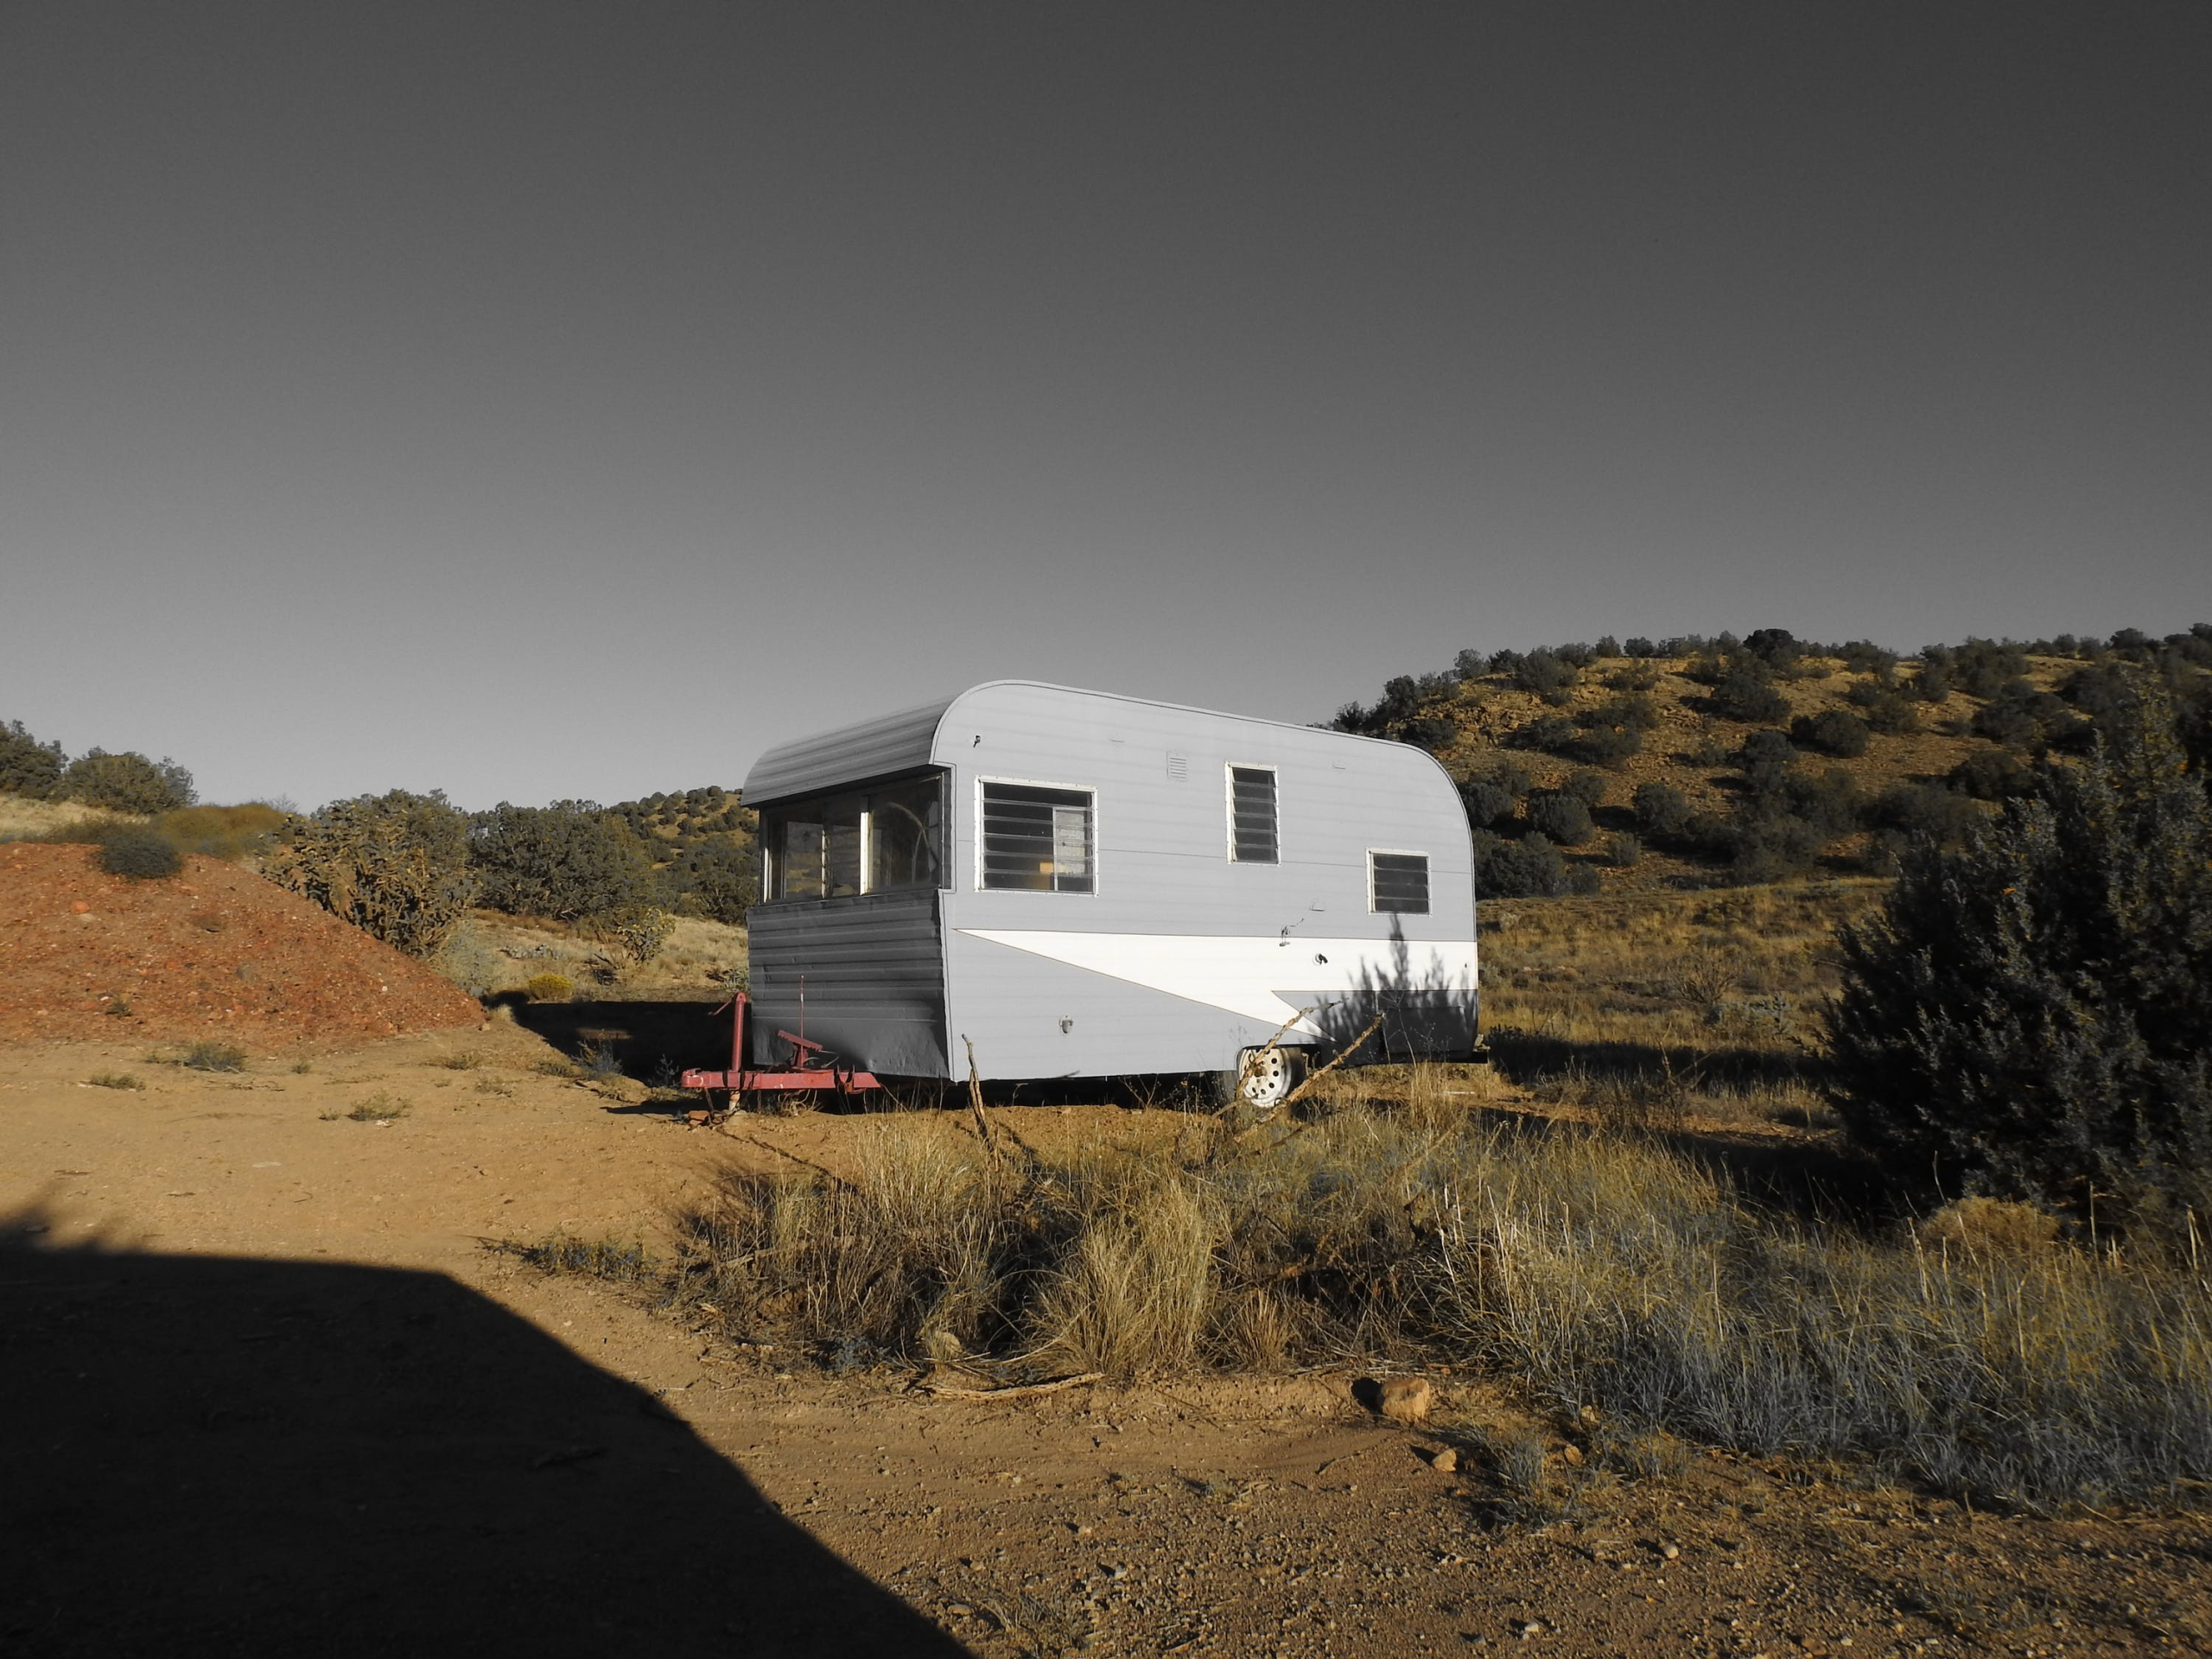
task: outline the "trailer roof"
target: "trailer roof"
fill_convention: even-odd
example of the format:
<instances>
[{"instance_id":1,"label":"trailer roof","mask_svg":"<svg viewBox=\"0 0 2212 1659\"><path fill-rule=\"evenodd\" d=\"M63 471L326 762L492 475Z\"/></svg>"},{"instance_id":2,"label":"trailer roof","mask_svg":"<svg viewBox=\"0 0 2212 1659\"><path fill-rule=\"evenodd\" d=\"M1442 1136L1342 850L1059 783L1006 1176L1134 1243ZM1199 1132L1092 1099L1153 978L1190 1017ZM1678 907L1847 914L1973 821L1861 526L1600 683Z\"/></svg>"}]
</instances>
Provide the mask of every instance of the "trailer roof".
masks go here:
<instances>
[{"instance_id":1,"label":"trailer roof","mask_svg":"<svg viewBox=\"0 0 2212 1659\"><path fill-rule=\"evenodd\" d=\"M1002 687L1028 688L1080 697L1122 702L1217 719L1303 731L1315 729L1302 723L1198 708L1120 693L1099 691L1033 680L1007 679L982 683L924 705L790 741L771 747L757 760L743 780L742 798L751 807L932 765L937 734L946 715L958 703L978 692ZM1395 751L1407 746L1354 734L1331 733L1346 741L1378 744Z\"/></svg>"}]
</instances>

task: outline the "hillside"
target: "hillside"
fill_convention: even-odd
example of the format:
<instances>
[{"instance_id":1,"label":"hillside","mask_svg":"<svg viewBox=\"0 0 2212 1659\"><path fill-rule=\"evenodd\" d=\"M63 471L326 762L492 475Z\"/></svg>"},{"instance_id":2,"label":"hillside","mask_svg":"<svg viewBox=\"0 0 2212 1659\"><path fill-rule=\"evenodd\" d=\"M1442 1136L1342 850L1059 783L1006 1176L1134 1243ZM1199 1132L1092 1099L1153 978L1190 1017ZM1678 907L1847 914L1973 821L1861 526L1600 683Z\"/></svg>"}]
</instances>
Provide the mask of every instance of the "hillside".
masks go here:
<instances>
[{"instance_id":1,"label":"hillside","mask_svg":"<svg viewBox=\"0 0 2212 1659\"><path fill-rule=\"evenodd\" d=\"M1885 873L1912 835L1955 840L2024 782L2039 757L2086 748L2100 716L2137 687L2175 698L2202 745L2212 701L2212 625L2158 640L2129 631L2106 641L1971 642L1906 659L1872 645L1815 646L1772 629L1737 639L1615 642L1463 658L1452 671L1393 680L1373 707L1348 706L1333 725L1428 748L1460 785L1477 835L1480 889L1490 897Z\"/></svg>"},{"instance_id":2,"label":"hillside","mask_svg":"<svg viewBox=\"0 0 2212 1659\"><path fill-rule=\"evenodd\" d=\"M101 872L86 846L17 842L0 852L0 1043L48 1040L183 1042L217 1038L262 1051L308 1041L356 1040L483 1023L482 1007L429 968L379 943L309 902L220 859L192 855L177 878L136 882Z\"/></svg>"}]
</instances>

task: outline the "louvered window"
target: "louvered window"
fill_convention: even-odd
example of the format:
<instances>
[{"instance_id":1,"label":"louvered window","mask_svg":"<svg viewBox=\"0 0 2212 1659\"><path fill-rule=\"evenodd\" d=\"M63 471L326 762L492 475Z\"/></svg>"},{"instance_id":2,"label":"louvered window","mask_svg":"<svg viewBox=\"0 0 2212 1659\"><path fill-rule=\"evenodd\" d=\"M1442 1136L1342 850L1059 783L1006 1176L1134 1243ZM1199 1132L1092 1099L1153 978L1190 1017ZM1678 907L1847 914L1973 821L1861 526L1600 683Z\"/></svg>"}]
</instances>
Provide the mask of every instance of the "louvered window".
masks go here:
<instances>
[{"instance_id":1,"label":"louvered window","mask_svg":"<svg viewBox=\"0 0 2212 1659\"><path fill-rule=\"evenodd\" d=\"M1228 769L1230 856L1234 861L1270 864L1279 862L1276 775L1273 768L1230 766Z\"/></svg>"},{"instance_id":2,"label":"louvered window","mask_svg":"<svg viewBox=\"0 0 2212 1659\"><path fill-rule=\"evenodd\" d=\"M1420 853L1370 851L1371 909L1377 913L1427 914L1430 909L1427 855Z\"/></svg>"},{"instance_id":3,"label":"louvered window","mask_svg":"<svg viewBox=\"0 0 2212 1659\"><path fill-rule=\"evenodd\" d=\"M1090 893L1095 890L1094 799L1092 791L987 781L981 784L981 885L985 888Z\"/></svg>"}]
</instances>

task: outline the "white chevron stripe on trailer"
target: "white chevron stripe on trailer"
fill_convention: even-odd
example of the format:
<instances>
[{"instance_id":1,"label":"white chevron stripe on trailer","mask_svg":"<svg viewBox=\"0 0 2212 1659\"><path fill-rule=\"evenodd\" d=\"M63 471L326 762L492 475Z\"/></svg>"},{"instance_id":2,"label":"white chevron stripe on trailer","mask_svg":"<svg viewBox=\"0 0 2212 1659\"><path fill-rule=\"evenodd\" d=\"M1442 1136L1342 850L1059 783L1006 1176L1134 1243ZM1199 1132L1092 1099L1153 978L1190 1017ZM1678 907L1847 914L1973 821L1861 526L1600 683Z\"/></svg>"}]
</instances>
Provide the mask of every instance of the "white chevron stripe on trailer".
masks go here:
<instances>
[{"instance_id":1,"label":"white chevron stripe on trailer","mask_svg":"<svg viewBox=\"0 0 2212 1659\"><path fill-rule=\"evenodd\" d=\"M1279 990L1341 993L1382 988L1441 991L1461 995L1472 995L1476 950L1472 942L1399 942L1370 939L961 929L961 933L1281 1027L1300 1011ZM1300 1019L1292 1029L1317 1037L1324 1034L1310 1020Z\"/></svg>"}]
</instances>

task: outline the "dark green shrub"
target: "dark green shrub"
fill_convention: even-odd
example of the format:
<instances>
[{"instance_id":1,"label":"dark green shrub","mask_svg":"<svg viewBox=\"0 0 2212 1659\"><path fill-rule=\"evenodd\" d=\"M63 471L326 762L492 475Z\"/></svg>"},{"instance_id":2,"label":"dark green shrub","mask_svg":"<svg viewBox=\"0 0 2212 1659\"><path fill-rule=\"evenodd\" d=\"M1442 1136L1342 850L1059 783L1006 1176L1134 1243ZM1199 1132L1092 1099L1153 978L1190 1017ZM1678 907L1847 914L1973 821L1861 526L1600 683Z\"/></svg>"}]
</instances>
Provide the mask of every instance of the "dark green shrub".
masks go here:
<instances>
[{"instance_id":1,"label":"dark green shrub","mask_svg":"<svg viewBox=\"0 0 2212 1659\"><path fill-rule=\"evenodd\" d=\"M166 758L157 763L137 753L111 754L95 747L69 764L62 775L58 793L67 798L121 812L155 815L192 804L195 798L191 773Z\"/></svg>"},{"instance_id":2,"label":"dark green shrub","mask_svg":"<svg viewBox=\"0 0 2212 1659\"><path fill-rule=\"evenodd\" d=\"M1875 822L1909 838L1928 839L1947 847L1961 845L1986 823L1986 812L1961 794L1936 785L1906 784L1885 791L1872 809Z\"/></svg>"},{"instance_id":3,"label":"dark green shrub","mask_svg":"<svg viewBox=\"0 0 2212 1659\"><path fill-rule=\"evenodd\" d=\"M1600 804L1608 790L1608 780L1602 773L1591 771L1578 771L1569 775L1560 786L1561 792L1581 801L1586 807L1593 810Z\"/></svg>"},{"instance_id":4,"label":"dark green shrub","mask_svg":"<svg viewBox=\"0 0 2212 1659\"><path fill-rule=\"evenodd\" d=\"M1721 718L1743 723L1766 724L1788 717L1789 702L1764 673L1745 663L1738 662L1725 671L1712 690L1709 699L1713 712Z\"/></svg>"},{"instance_id":5,"label":"dark green shrub","mask_svg":"<svg viewBox=\"0 0 2212 1659\"><path fill-rule=\"evenodd\" d=\"M1744 772L1749 787L1755 793L1768 793L1778 788L1795 766L1797 753L1787 735L1779 730L1762 729L1748 733L1736 757L1736 763Z\"/></svg>"},{"instance_id":6,"label":"dark green shrub","mask_svg":"<svg viewBox=\"0 0 2212 1659\"><path fill-rule=\"evenodd\" d=\"M1641 842L1634 834L1624 831L1615 831L1605 836L1604 849L1607 862L1616 868L1625 868L1635 867L1640 861L1642 853Z\"/></svg>"},{"instance_id":7,"label":"dark green shrub","mask_svg":"<svg viewBox=\"0 0 2212 1659\"><path fill-rule=\"evenodd\" d=\"M1810 823L1788 811L1769 810L1731 821L1725 839L1732 874L1740 881L1765 884L1803 875L1824 852L1828 838Z\"/></svg>"},{"instance_id":8,"label":"dark green shrub","mask_svg":"<svg viewBox=\"0 0 2212 1659\"><path fill-rule=\"evenodd\" d=\"M1556 705L1566 703L1569 691L1580 679L1580 670L1552 651L1538 650L1518 660L1511 671L1512 683L1519 689L1535 694L1548 702Z\"/></svg>"},{"instance_id":9,"label":"dark green shrub","mask_svg":"<svg viewBox=\"0 0 2212 1659\"><path fill-rule=\"evenodd\" d=\"M1648 782L1637 786L1630 802L1637 823L1648 835L1670 838L1681 835L1688 823L1693 811L1688 797L1676 786L1659 782Z\"/></svg>"},{"instance_id":10,"label":"dark green shrub","mask_svg":"<svg viewBox=\"0 0 2212 1659\"><path fill-rule=\"evenodd\" d=\"M0 722L0 792L39 799L49 798L57 792L67 763L59 742L40 743L19 721Z\"/></svg>"},{"instance_id":11,"label":"dark green shrub","mask_svg":"<svg viewBox=\"0 0 2212 1659\"><path fill-rule=\"evenodd\" d=\"M1827 1018L1836 1104L1853 1135L1896 1174L1936 1185L2087 1209L2094 1191L2101 1217L2155 1223L2212 1198L2212 813L2202 774L2185 770L2168 697L2149 684L2082 763L2046 765L2031 797L2012 802L1988 830L1956 852L1923 843L1905 855L1898 883L1878 918L1841 934L1846 982Z\"/></svg>"},{"instance_id":12,"label":"dark green shrub","mask_svg":"<svg viewBox=\"0 0 2212 1659\"><path fill-rule=\"evenodd\" d=\"M1639 659L1605 676L1604 683L1610 690L1629 694L1647 693L1656 687L1661 677L1658 669L1648 661Z\"/></svg>"},{"instance_id":13,"label":"dark green shrub","mask_svg":"<svg viewBox=\"0 0 2212 1659\"><path fill-rule=\"evenodd\" d=\"M2033 774L2018 758L2002 750L1983 750L1970 754L1947 775L1951 788L1975 799L1994 802L2024 795L2033 788Z\"/></svg>"},{"instance_id":14,"label":"dark green shrub","mask_svg":"<svg viewBox=\"0 0 2212 1659\"><path fill-rule=\"evenodd\" d=\"M1611 767L1619 766L1642 750L1643 740L1641 732L1634 728L1603 726L1583 730L1565 747L1564 752L1572 758L1589 765Z\"/></svg>"},{"instance_id":15,"label":"dark green shrub","mask_svg":"<svg viewBox=\"0 0 2212 1659\"><path fill-rule=\"evenodd\" d=\"M469 855L485 906L514 914L540 916L566 921L647 902L652 896L652 868L640 842L586 803L562 803L545 808L518 807L504 803L490 811L476 814L468 825Z\"/></svg>"},{"instance_id":16,"label":"dark green shrub","mask_svg":"<svg viewBox=\"0 0 2212 1659\"><path fill-rule=\"evenodd\" d=\"M1590 840L1593 828L1588 806L1574 795L1560 791L1540 791L1530 795L1523 808L1532 830L1554 845L1579 846Z\"/></svg>"},{"instance_id":17,"label":"dark green shrub","mask_svg":"<svg viewBox=\"0 0 2212 1659\"><path fill-rule=\"evenodd\" d=\"M1895 670L1899 660L1897 654L1866 640L1853 640L1842 645L1834 652L1849 672L1872 674L1878 684L1886 687L1893 682Z\"/></svg>"},{"instance_id":18,"label":"dark green shrub","mask_svg":"<svg viewBox=\"0 0 2212 1659\"><path fill-rule=\"evenodd\" d=\"M1478 898L1561 896L1569 891L1569 875L1565 861L1543 836L1533 833L1518 840L1508 840L1480 830L1473 835L1476 889Z\"/></svg>"},{"instance_id":19,"label":"dark green shrub","mask_svg":"<svg viewBox=\"0 0 2212 1659\"><path fill-rule=\"evenodd\" d=\"M1867 722L1843 710L1830 709L1809 715L1798 715L1791 723L1789 734L1796 745L1839 758L1854 758L1865 754L1870 742L1870 730Z\"/></svg>"},{"instance_id":20,"label":"dark green shrub","mask_svg":"<svg viewBox=\"0 0 2212 1659\"><path fill-rule=\"evenodd\" d=\"M394 791L328 804L309 816L288 818L278 845L262 862L263 875L308 898L386 944L416 956L428 956L442 945L460 920L474 891L467 867L467 819L435 791L427 797Z\"/></svg>"},{"instance_id":21,"label":"dark green shrub","mask_svg":"<svg viewBox=\"0 0 2212 1659\"><path fill-rule=\"evenodd\" d=\"M1630 638L1624 645L1624 651L1628 657L1639 660L1650 658L1659 654L1657 647L1650 639L1640 636Z\"/></svg>"},{"instance_id":22,"label":"dark green shrub","mask_svg":"<svg viewBox=\"0 0 2212 1659\"><path fill-rule=\"evenodd\" d=\"M1743 652L1774 671L1787 671L1796 664L1803 654L1803 648L1789 630L1777 628L1764 628L1752 631L1743 641Z\"/></svg>"},{"instance_id":23,"label":"dark green shrub","mask_svg":"<svg viewBox=\"0 0 2212 1659\"><path fill-rule=\"evenodd\" d=\"M1571 721L1560 715L1548 715L1540 716L1513 731L1506 741L1516 747L1552 753L1564 753L1575 744L1580 734Z\"/></svg>"},{"instance_id":24,"label":"dark green shrub","mask_svg":"<svg viewBox=\"0 0 2212 1659\"><path fill-rule=\"evenodd\" d=\"M1890 734L1906 734L1918 730L1919 720L1911 699L1899 687L1875 681L1866 681L1853 684L1846 696L1872 731Z\"/></svg>"},{"instance_id":25,"label":"dark green shrub","mask_svg":"<svg viewBox=\"0 0 2212 1659\"><path fill-rule=\"evenodd\" d=\"M2025 675L2029 666L2026 653L2020 645L1971 637L1951 654L1954 682L1969 696L1984 700L1995 697L2007 683Z\"/></svg>"},{"instance_id":26,"label":"dark green shrub","mask_svg":"<svg viewBox=\"0 0 2212 1659\"><path fill-rule=\"evenodd\" d=\"M109 874L136 880L163 879L176 874L182 868L182 857L175 847L155 828L130 823L105 826L100 834L95 857L99 868Z\"/></svg>"},{"instance_id":27,"label":"dark green shrub","mask_svg":"<svg viewBox=\"0 0 2212 1659\"><path fill-rule=\"evenodd\" d=\"M1457 741L1459 733L1458 723L1452 720L1438 716L1420 716L1405 722L1401 731L1401 741L1433 753L1447 749Z\"/></svg>"},{"instance_id":28,"label":"dark green shrub","mask_svg":"<svg viewBox=\"0 0 2212 1659\"><path fill-rule=\"evenodd\" d=\"M732 925L741 924L761 890L760 855L756 842L721 840L709 842L690 851L674 865L670 874L680 892L683 908L713 920Z\"/></svg>"},{"instance_id":29,"label":"dark green shrub","mask_svg":"<svg viewBox=\"0 0 2212 1659\"><path fill-rule=\"evenodd\" d=\"M583 931L590 937L613 945L624 952L633 963L641 966L657 956L674 930L675 918L669 912L646 905L631 904L584 918Z\"/></svg>"},{"instance_id":30,"label":"dark green shrub","mask_svg":"<svg viewBox=\"0 0 2212 1659\"><path fill-rule=\"evenodd\" d=\"M1615 766L1641 750L1643 734L1656 724L1656 712L1649 697L1640 693L1620 696L1579 713L1573 719L1582 734L1567 747L1567 752L1590 765Z\"/></svg>"},{"instance_id":31,"label":"dark green shrub","mask_svg":"<svg viewBox=\"0 0 2212 1659\"><path fill-rule=\"evenodd\" d=\"M1840 768L1828 768L1817 772L1795 771L1783 780L1777 797L1789 813L1805 822L1827 840L1849 835L1863 827L1870 812L1867 801L1849 773Z\"/></svg>"},{"instance_id":32,"label":"dark green shrub","mask_svg":"<svg viewBox=\"0 0 2212 1659\"><path fill-rule=\"evenodd\" d=\"M1487 829L1510 817L1517 805L1516 799L1492 778L1480 777L1468 779L1459 785L1459 791L1471 825L1477 829Z\"/></svg>"},{"instance_id":33,"label":"dark green shrub","mask_svg":"<svg viewBox=\"0 0 2212 1659\"><path fill-rule=\"evenodd\" d=\"M2023 678L2005 682L1974 715L1971 728L1975 734L2009 747L2024 747L2065 739L2079 721L2061 698L2037 690Z\"/></svg>"},{"instance_id":34,"label":"dark green shrub","mask_svg":"<svg viewBox=\"0 0 2212 1659\"><path fill-rule=\"evenodd\" d=\"M1940 704L1947 701L1954 690L1948 653L1935 647L1923 653L1922 665L1910 688L1913 694L1923 701Z\"/></svg>"}]
</instances>

